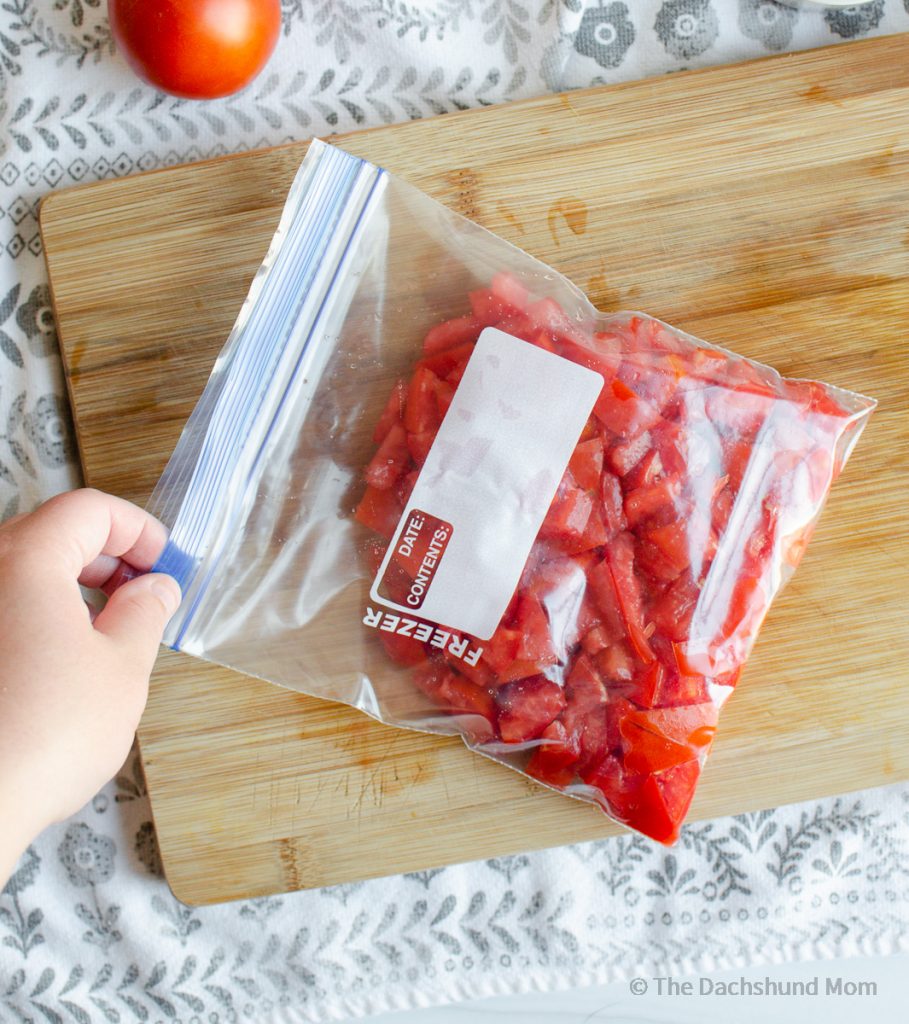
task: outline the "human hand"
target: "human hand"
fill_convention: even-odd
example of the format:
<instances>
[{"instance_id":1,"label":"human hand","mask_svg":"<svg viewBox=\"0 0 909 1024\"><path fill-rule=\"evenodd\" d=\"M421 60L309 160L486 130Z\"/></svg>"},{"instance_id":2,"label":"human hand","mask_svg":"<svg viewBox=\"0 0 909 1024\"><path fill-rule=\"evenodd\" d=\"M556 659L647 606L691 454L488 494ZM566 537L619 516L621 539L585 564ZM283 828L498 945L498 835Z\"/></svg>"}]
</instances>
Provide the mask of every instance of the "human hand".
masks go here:
<instances>
[{"instance_id":1,"label":"human hand","mask_svg":"<svg viewBox=\"0 0 909 1024\"><path fill-rule=\"evenodd\" d=\"M109 780L126 758L147 697L148 683L165 625L180 604L180 587L170 576L147 573L166 544L166 530L157 520L129 502L86 488L53 498L30 515L19 516L0 526L0 885L32 838L46 826L74 814ZM93 620L78 584L110 593L106 607ZM130 568L146 573L116 586Z\"/></svg>"}]
</instances>

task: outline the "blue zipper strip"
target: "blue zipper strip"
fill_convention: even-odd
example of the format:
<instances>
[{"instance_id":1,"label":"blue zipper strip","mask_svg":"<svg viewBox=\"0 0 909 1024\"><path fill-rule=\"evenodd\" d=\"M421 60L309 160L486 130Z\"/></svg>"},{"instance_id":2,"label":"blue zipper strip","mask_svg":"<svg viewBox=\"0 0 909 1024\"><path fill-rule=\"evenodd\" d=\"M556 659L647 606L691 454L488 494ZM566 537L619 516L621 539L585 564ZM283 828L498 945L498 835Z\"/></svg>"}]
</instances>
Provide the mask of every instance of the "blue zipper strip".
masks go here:
<instances>
[{"instance_id":1,"label":"blue zipper strip","mask_svg":"<svg viewBox=\"0 0 909 1024\"><path fill-rule=\"evenodd\" d=\"M318 161L271 266L245 323L240 324L225 376L169 540L153 569L176 577L184 594L193 582L209 546L213 515L223 502L254 425L262 416L277 370L286 354L295 326L341 220L351 203L364 162L342 151L314 142L311 151ZM244 491L250 484L311 343L340 273L383 172L378 169L306 335L244 482ZM216 566L211 565L184 617L174 647L178 649L207 589Z\"/></svg>"}]
</instances>

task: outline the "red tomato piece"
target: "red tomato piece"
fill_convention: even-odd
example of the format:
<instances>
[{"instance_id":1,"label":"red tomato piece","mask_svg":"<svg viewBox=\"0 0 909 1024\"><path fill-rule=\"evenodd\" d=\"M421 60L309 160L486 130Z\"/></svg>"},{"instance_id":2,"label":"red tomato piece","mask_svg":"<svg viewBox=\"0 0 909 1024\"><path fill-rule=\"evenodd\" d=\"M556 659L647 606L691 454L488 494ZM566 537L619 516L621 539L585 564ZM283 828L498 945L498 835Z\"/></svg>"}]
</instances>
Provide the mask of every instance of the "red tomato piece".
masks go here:
<instances>
[{"instance_id":1,"label":"red tomato piece","mask_svg":"<svg viewBox=\"0 0 909 1024\"><path fill-rule=\"evenodd\" d=\"M475 666L447 651L444 656L451 668L464 677L471 683L484 689L489 689L494 685L495 679L492 670L481 659Z\"/></svg>"},{"instance_id":2,"label":"red tomato piece","mask_svg":"<svg viewBox=\"0 0 909 1024\"><path fill-rule=\"evenodd\" d=\"M632 648L644 663L648 663L655 658L649 645L645 628L639 584L634 572L633 542L630 534L621 534L606 548L606 559L616 601Z\"/></svg>"},{"instance_id":3,"label":"red tomato piece","mask_svg":"<svg viewBox=\"0 0 909 1024\"><path fill-rule=\"evenodd\" d=\"M540 535L558 540L575 540L583 535L593 508L593 497L588 493L581 490L568 481L563 481L541 527Z\"/></svg>"},{"instance_id":4,"label":"red tomato piece","mask_svg":"<svg viewBox=\"0 0 909 1024\"><path fill-rule=\"evenodd\" d=\"M500 675L518 660L518 655L521 639L521 634L517 629L513 629L500 625L489 640L484 643L482 658L496 674Z\"/></svg>"},{"instance_id":5,"label":"red tomato piece","mask_svg":"<svg viewBox=\"0 0 909 1024\"><path fill-rule=\"evenodd\" d=\"M480 716L492 725L496 724L496 705L491 693L450 671L445 676L435 696L436 700L447 710L454 713Z\"/></svg>"},{"instance_id":6,"label":"red tomato piece","mask_svg":"<svg viewBox=\"0 0 909 1024\"><path fill-rule=\"evenodd\" d=\"M583 653L576 660L566 682L566 694L568 703L574 710L587 712L600 705L605 705L609 699L605 684L589 659Z\"/></svg>"},{"instance_id":7,"label":"red tomato piece","mask_svg":"<svg viewBox=\"0 0 909 1024\"><path fill-rule=\"evenodd\" d=\"M577 485L582 489L595 491L599 488L603 465L603 443L600 438L596 437L589 440L583 441L577 445L571 457L568 467Z\"/></svg>"},{"instance_id":8,"label":"red tomato piece","mask_svg":"<svg viewBox=\"0 0 909 1024\"><path fill-rule=\"evenodd\" d=\"M506 318L517 315L522 312L521 308L504 299L491 289L479 289L469 292L468 296L473 316L478 321L484 326L494 326Z\"/></svg>"},{"instance_id":9,"label":"red tomato piece","mask_svg":"<svg viewBox=\"0 0 909 1024\"><path fill-rule=\"evenodd\" d=\"M501 738L507 743L520 743L539 737L543 732L557 717L566 705L564 693L558 685L540 675L513 682L497 690L495 700L498 710L498 727Z\"/></svg>"},{"instance_id":10,"label":"red tomato piece","mask_svg":"<svg viewBox=\"0 0 909 1024\"><path fill-rule=\"evenodd\" d=\"M404 503L400 500L394 490L382 489L368 486L354 513L355 518L363 525L390 540L404 511Z\"/></svg>"},{"instance_id":11,"label":"red tomato piece","mask_svg":"<svg viewBox=\"0 0 909 1024\"><path fill-rule=\"evenodd\" d=\"M711 702L701 705L630 711L620 722L624 753L624 763L630 771L644 773L658 772L707 753L714 736L717 718L717 707Z\"/></svg>"},{"instance_id":12,"label":"red tomato piece","mask_svg":"<svg viewBox=\"0 0 909 1024\"><path fill-rule=\"evenodd\" d=\"M605 650L600 652L596 657L597 668L604 678L613 682L626 683L633 679L634 672L640 667L623 642L614 642Z\"/></svg>"},{"instance_id":13,"label":"red tomato piece","mask_svg":"<svg viewBox=\"0 0 909 1024\"><path fill-rule=\"evenodd\" d=\"M613 637L609 630L602 625L597 625L585 633L582 640L582 646L585 652L590 655L595 655L609 647L613 641Z\"/></svg>"},{"instance_id":14,"label":"red tomato piece","mask_svg":"<svg viewBox=\"0 0 909 1024\"><path fill-rule=\"evenodd\" d=\"M602 758L584 772L582 778L585 783L599 790L605 802L608 812L618 821L627 823L635 812L643 779L626 772L620 759L612 754Z\"/></svg>"},{"instance_id":15,"label":"red tomato piece","mask_svg":"<svg viewBox=\"0 0 909 1024\"><path fill-rule=\"evenodd\" d=\"M552 637L546 612L539 598L525 593L518 601L516 628L521 635L517 653L518 660L530 662L541 667L559 661L554 649Z\"/></svg>"},{"instance_id":16,"label":"red tomato piece","mask_svg":"<svg viewBox=\"0 0 909 1024\"><path fill-rule=\"evenodd\" d=\"M664 667L658 660L654 660L638 672L626 690L628 697L636 704L645 708L653 708L659 701L665 683L666 671Z\"/></svg>"},{"instance_id":17,"label":"red tomato piece","mask_svg":"<svg viewBox=\"0 0 909 1024\"><path fill-rule=\"evenodd\" d=\"M473 317L464 316L445 321L432 327L425 337L423 344L423 351L426 356L431 356L450 349L460 347L468 343L475 343L482 329L483 325Z\"/></svg>"},{"instance_id":18,"label":"red tomato piece","mask_svg":"<svg viewBox=\"0 0 909 1024\"><path fill-rule=\"evenodd\" d=\"M679 576L650 607L649 614L657 629L661 634L675 640L683 640L688 634L691 620L700 595L700 588L688 573Z\"/></svg>"},{"instance_id":19,"label":"red tomato piece","mask_svg":"<svg viewBox=\"0 0 909 1024\"><path fill-rule=\"evenodd\" d=\"M417 666L427 660L427 655L423 645L412 637L404 637L392 632L379 631L378 636L390 659L398 664L406 666Z\"/></svg>"},{"instance_id":20,"label":"red tomato piece","mask_svg":"<svg viewBox=\"0 0 909 1024\"><path fill-rule=\"evenodd\" d=\"M593 370L601 375L604 380L604 386L609 384L614 379L622 357L618 351L610 351L607 347L594 345L592 341L563 336L558 336L556 344L556 351L565 358Z\"/></svg>"},{"instance_id":21,"label":"red tomato piece","mask_svg":"<svg viewBox=\"0 0 909 1024\"><path fill-rule=\"evenodd\" d=\"M654 778L667 817L671 824L670 841L677 839L679 826L686 816L694 795L702 767L698 760L691 760L660 773Z\"/></svg>"},{"instance_id":22,"label":"red tomato piece","mask_svg":"<svg viewBox=\"0 0 909 1024\"><path fill-rule=\"evenodd\" d=\"M437 431L441 421L436 396L440 378L423 364L417 368L409 384L404 415L404 426L410 434L419 434Z\"/></svg>"},{"instance_id":23,"label":"red tomato piece","mask_svg":"<svg viewBox=\"0 0 909 1024\"><path fill-rule=\"evenodd\" d=\"M601 498L604 522L606 526L608 536L612 537L627 530L627 522L624 509L624 500L620 482L617 477L608 471L604 471L601 481Z\"/></svg>"},{"instance_id":24,"label":"red tomato piece","mask_svg":"<svg viewBox=\"0 0 909 1024\"><path fill-rule=\"evenodd\" d=\"M538 329L528 317L519 313L507 317L496 324L496 328L513 337L532 343L539 332Z\"/></svg>"},{"instance_id":25,"label":"red tomato piece","mask_svg":"<svg viewBox=\"0 0 909 1024\"><path fill-rule=\"evenodd\" d=\"M625 516L631 530L648 518L664 511L675 510L677 501L682 492L682 480L677 477L659 479L656 483L640 487L626 495L624 503Z\"/></svg>"},{"instance_id":26,"label":"red tomato piece","mask_svg":"<svg viewBox=\"0 0 909 1024\"><path fill-rule=\"evenodd\" d=\"M409 453L417 467L422 467L425 462L436 435L436 431L429 430L421 433L414 433L407 435L407 444Z\"/></svg>"},{"instance_id":27,"label":"red tomato piece","mask_svg":"<svg viewBox=\"0 0 909 1024\"><path fill-rule=\"evenodd\" d=\"M649 429L657 424L662 417L659 409L640 397L620 379L616 378L606 385L594 407L594 413L603 425L614 434L624 437L631 437Z\"/></svg>"},{"instance_id":28,"label":"red tomato piece","mask_svg":"<svg viewBox=\"0 0 909 1024\"><path fill-rule=\"evenodd\" d=\"M668 524L655 527L646 531L643 535L648 540L662 553L675 571L676 577L691 566L690 541L687 521L677 520Z\"/></svg>"},{"instance_id":29,"label":"red tomato piece","mask_svg":"<svg viewBox=\"0 0 909 1024\"><path fill-rule=\"evenodd\" d=\"M520 280L510 273L504 272L498 272L492 276L490 289L493 295L506 304L518 310L525 310L530 302L530 295L527 289Z\"/></svg>"},{"instance_id":30,"label":"red tomato piece","mask_svg":"<svg viewBox=\"0 0 909 1024\"><path fill-rule=\"evenodd\" d=\"M411 456L406 432L401 424L396 423L391 428L366 469L365 476L367 483L372 487L380 489L389 489L404 475L408 472L411 466Z\"/></svg>"},{"instance_id":31,"label":"red tomato piece","mask_svg":"<svg viewBox=\"0 0 909 1024\"><path fill-rule=\"evenodd\" d=\"M538 328L554 333L564 332L570 329L571 323L561 306L554 299L544 298L528 304L525 311L527 316L535 323Z\"/></svg>"},{"instance_id":32,"label":"red tomato piece","mask_svg":"<svg viewBox=\"0 0 909 1024\"><path fill-rule=\"evenodd\" d=\"M611 469L619 476L625 476L638 464L651 449L651 437L649 431L644 431L636 436L624 440L620 440L610 448L608 455L608 462Z\"/></svg>"},{"instance_id":33,"label":"red tomato piece","mask_svg":"<svg viewBox=\"0 0 909 1024\"><path fill-rule=\"evenodd\" d=\"M377 444L381 444L393 426L402 421L407 390L407 386L403 380L397 380L390 394L389 398L373 433L373 441Z\"/></svg>"},{"instance_id":34,"label":"red tomato piece","mask_svg":"<svg viewBox=\"0 0 909 1024\"><path fill-rule=\"evenodd\" d=\"M475 344L471 342L426 356L418 363L416 373L423 369L428 370L438 377L446 379L449 383L456 384L451 378L453 374L458 373L458 382L474 349Z\"/></svg>"},{"instance_id":35,"label":"red tomato piece","mask_svg":"<svg viewBox=\"0 0 909 1024\"><path fill-rule=\"evenodd\" d=\"M541 735L541 743L534 752L525 769L528 774L542 782L558 788L563 788L571 784L575 776L574 768L581 756L580 742L578 736L570 735L561 721L557 720L548 725Z\"/></svg>"},{"instance_id":36,"label":"red tomato piece","mask_svg":"<svg viewBox=\"0 0 909 1024\"><path fill-rule=\"evenodd\" d=\"M402 509L406 504L414 487L419 474L419 469L414 469L398 481L395 487L395 491Z\"/></svg>"}]
</instances>

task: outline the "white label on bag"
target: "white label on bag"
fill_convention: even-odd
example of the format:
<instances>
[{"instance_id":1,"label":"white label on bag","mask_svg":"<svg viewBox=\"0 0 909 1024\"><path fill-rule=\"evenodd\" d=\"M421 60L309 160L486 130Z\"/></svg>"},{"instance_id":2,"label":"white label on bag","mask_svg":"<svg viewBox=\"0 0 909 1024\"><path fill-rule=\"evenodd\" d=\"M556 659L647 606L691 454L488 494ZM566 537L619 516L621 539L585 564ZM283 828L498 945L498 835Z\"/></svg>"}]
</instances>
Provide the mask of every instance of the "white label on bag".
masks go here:
<instances>
[{"instance_id":1,"label":"white label on bag","mask_svg":"<svg viewBox=\"0 0 909 1024\"><path fill-rule=\"evenodd\" d=\"M601 374L493 328L483 330L423 467L373 585L370 596L377 602L486 641L494 633L513 595L530 552L582 430L604 385Z\"/></svg>"}]
</instances>

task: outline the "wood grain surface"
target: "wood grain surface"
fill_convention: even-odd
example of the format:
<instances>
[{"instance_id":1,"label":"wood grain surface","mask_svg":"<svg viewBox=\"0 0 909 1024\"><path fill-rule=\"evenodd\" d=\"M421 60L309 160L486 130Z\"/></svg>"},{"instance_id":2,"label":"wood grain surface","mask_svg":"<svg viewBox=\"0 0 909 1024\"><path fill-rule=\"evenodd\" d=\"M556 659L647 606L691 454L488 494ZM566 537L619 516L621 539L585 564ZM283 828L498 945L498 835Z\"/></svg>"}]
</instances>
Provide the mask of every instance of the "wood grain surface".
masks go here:
<instances>
[{"instance_id":1,"label":"wood grain surface","mask_svg":"<svg viewBox=\"0 0 909 1024\"><path fill-rule=\"evenodd\" d=\"M727 709L693 809L694 819L750 810L909 778L909 530L909 345L909 36L900 36L543 99L342 136L337 144L386 167L570 276L601 309L639 308L796 376L814 376L873 395L881 404L832 496L805 562L774 608L737 693ZM383 727L355 711L302 696L170 651L158 663L139 735L161 850L170 885L181 900L202 903L342 882L614 834L619 830L592 807L556 795L448 740ZM45 200L41 221L68 383L88 483L144 502L178 438L266 249L305 143L73 189Z\"/></svg>"}]
</instances>

